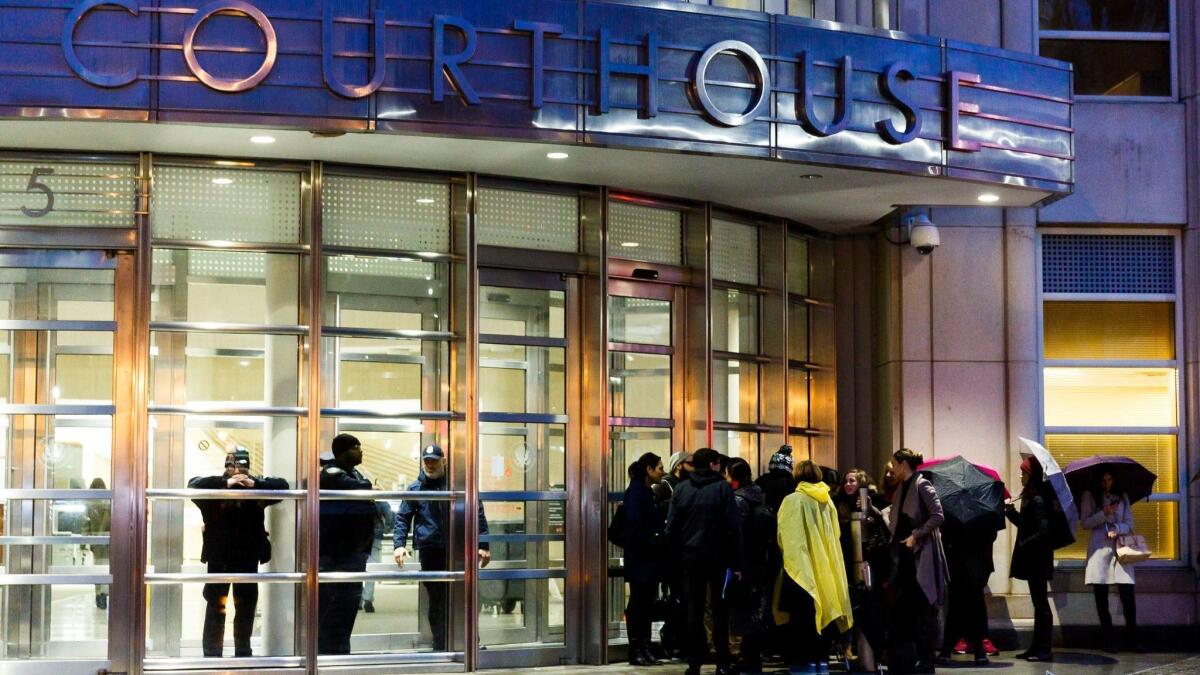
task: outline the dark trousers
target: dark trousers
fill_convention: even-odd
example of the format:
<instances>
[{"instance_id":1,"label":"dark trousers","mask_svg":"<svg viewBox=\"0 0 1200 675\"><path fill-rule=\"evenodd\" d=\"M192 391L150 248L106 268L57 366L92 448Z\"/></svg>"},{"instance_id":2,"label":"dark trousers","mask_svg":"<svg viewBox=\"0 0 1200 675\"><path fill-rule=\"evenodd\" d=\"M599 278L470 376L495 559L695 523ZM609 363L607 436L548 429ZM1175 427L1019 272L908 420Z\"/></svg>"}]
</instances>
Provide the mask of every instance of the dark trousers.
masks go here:
<instances>
[{"instance_id":1,"label":"dark trousers","mask_svg":"<svg viewBox=\"0 0 1200 675\"><path fill-rule=\"evenodd\" d=\"M1135 642L1137 635L1136 604L1133 584L1116 584L1120 597L1126 625L1126 640ZM1097 610L1102 630L1106 640L1111 639L1112 627L1112 619L1108 604L1109 586L1097 584L1092 586Z\"/></svg>"},{"instance_id":2,"label":"dark trousers","mask_svg":"<svg viewBox=\"0 0 1200 675\"><path fill-rule=\"evenodd\" d=\"M630 590L625 612L630 647L647 647L651 642L651 632L652 614L654 603L657 598L657 581L629 582Z\"/></svg>"},{"instance_id":3,"label":"dark trousers","mask_svg":"<svg viewBox=\"0 0 1200 675\"><path fill-rule=\"evenodd\" d=\"M349 654L351 650L351 636L361 600L363 586L362 582L347 582L331 583L321 582L318 588L318 646L320 654ZM364 572L369 554L366 550L342 556L326 554L320 556L319 572L331 571Z\"/></svg>"},{"instance_id":4,"label":"dark trousers","mask_svg":"<svg viewBox=\"0 0 1200 675\"><path fill-rule=\"evenodd\" d=\"M946 624L942 646L942 654L949 655L958 639L963 638L974 647L976 656L985 656L985 651L982 645L982 639L986 636L987 614L984 586L976 579L964 578L960 575L958 579L952 575L948 590Z\"/></svg>"},{"instance_id":5,"label":"dark trousers","mask_svg":"<svg viewBox=\"0 0 1200 675\"><path fill-rule=\"evenodd\" d=\"M1048 596L1048 580L1029 580L1029 585L1031 601L1034 609L1034 631L1033 642L1029 651L1036 654L1050 653L1052 648L1052 639L1053 617Z\"/></svg>"},{"instance_id":6,"label":"dark trousers","mask_svg":"<svg viewBox=\"0 0 1200 675\"><path fill-rule=\"evenodd\" d=\"M787 643L785 654L791 667L803 667L808 664L828 661L830 648L829 643L816 628L816 609L812 596L796 583L785 572L783 576L783 585L780 602L790 615L786 633Z\"/></svg>"},{"instance_id":7,"label":"dark trousers","mask_svg":"<svg viewBox=\"0 0 1200 675\"><path fill-rule=\"evenodd\" d=\"M673 566L666 575L663 585L663 594L667 598L666 607L666 612L660 632L660 638L664 652L670 655L685 648L686 606L683 596L683 583L682 576L678 569Z\"/></svg>"},{"instance_id":8,"label":"dark trousers","mask_svg":"<svg viewBox=\"0 0 1200 675\"><path fill-rule=\"evenodd\" d=\"M421 586L425 591L429 602L427 616L431 631L434 652L448 652L447 635L447 621L449 613L449 584L442 582L422 582ZM441 571L448 569L448 554L446 548L426 548L417 550L422 571Z\"/></svg>"},{"instance_id":9,"label":"dark trousers","mask_svg":"<svg viewBox=\"0 0 1200 675\"><path fill-rule=\"evenodd\" d=\"M930 604L915 575L915 568L902 563L894 583L889 611L889 670L896 672L906 672L912 669L916 661L932 665L939 641L937 607Z\"/></svg>"},{"instance_id":10,"label":"dark trousers","mask_svg":"<svg viewBox=\"0 0 1200 675\"><path fill-rule=\"evenodd\" d=\"M712 639L718 666L730 665L730 657L727 604L722 597L722 593L726 568L709 560L689 558L683 560L684 578L684 595L687 606L687 635L686 639L689 667L699 668L708 657L708 642L704 623L707 595L712 607Z\"/></svg>"},{"instance_id":11,"label":"dark trousers","mask_svg":"<svg viewBox=\"0 0 1200 675\"><path fill-rule=\"evenodd\" d=\"M203 586L203 596L207 603L202 634L203 655L207 657L223 657L223 649L227 602L230 593L231 583L208 583ZM256 583L232 583L232 591L235 609L234 626L235 657L247 657L253 655L250 644L258 596L258 587ZM208 574L256 573L259 565L256 561L208 562Z\"/></svg>"}]
</instances>

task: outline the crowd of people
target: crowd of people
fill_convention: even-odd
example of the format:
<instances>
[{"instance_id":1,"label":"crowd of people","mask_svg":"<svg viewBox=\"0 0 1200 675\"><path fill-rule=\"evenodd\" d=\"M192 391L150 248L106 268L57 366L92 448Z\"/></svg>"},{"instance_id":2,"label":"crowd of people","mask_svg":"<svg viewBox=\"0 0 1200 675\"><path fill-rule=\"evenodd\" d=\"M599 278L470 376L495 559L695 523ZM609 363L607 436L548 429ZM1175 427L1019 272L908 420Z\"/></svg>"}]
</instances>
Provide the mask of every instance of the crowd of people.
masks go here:
<instances>
[{"instance_id":1,"label":"crowd of people","mask_svg":"<svg viewBox=\"0 0 1200 675\"><path fill-rule=\"evenodd\" d=\"M689 675L697 675L704 663L715 662L717 675L762 672L767 657L783 660L793 673L828 673L831 657L854 670L873 671L885 665L892 673L931 673L958 654L973 656L974 665L985 666L998 652L989 637L986 597L998 527L961 527L946 518L937 490L919 469L923 455L905 448L895 452L878 484L861 468L840 473L808 461L794 462L790 446L782 446L756 480L746 460L727 457L709 448L676 453L665 460L648 452L628 467L629 485L609 527L609 540L622 548L629 591L625 611L631 665L654 666L662 659L686 659ZM1004 515L1017 527L1010 574L1028 583L1036 615L1031 646L1015 657L1035 662L1053 661L1048 585L1053 573L1055 496L1036 459L1028 458L1021 464L1021 493L1006 502ZM1112 649L1112 621L1108 609L1109 585L1118 585L1126 620L1125 648L1138 651L1132 568L1117 561L1111 540L1133 528L1128 501L1109 475L1082 499L1083 527L1092 530L1086 581L1093 586L1106 648ZM652 625L661 621L660 643L653 643Z\"/></svg>"}]
</instances>

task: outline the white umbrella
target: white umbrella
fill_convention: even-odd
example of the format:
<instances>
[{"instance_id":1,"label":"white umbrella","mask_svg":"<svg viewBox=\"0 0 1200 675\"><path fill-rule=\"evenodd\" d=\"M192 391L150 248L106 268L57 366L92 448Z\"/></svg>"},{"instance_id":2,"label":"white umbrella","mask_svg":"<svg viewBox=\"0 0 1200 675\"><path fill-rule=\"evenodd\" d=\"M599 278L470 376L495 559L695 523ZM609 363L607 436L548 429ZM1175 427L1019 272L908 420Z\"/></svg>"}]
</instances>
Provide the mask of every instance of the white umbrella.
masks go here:
<instances>
[{"instance_id":1,"label":"white umbrella","mask_svg":"<svg viewBox=\"0 0 1200 675\"><path fill-rule=\"evenodd\" d=\"M1055 493L1067 522L1069 532L1074 533L1077 528L1079 516L1066 477L1058 463L1047 449L1036 441L1021 437L1020 440L1023 446L1019 453L1023 456L1035 458L1042 467L1046 481L1050 483Z\"/></svg>"}]
</instances>

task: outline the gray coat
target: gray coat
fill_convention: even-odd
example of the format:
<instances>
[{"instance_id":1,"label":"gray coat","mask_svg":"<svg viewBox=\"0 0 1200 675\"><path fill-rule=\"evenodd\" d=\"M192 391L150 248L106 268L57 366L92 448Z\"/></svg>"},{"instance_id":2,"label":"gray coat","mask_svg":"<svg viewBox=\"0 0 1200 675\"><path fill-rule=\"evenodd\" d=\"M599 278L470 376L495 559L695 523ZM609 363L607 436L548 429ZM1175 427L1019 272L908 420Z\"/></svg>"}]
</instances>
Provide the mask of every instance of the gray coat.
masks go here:
<instances>
[{"instance_id":1,"label":"gray coat","mask_svg":"<svg viewBox=\"0 0 1200 675\"><path fill-rule=\"evenodd\" d=\"M1134 571L1132 566L1121 565L1115 553L1114 540L1107 537L1108 529L1115 530L1118 535L1132 534L1133 528L1133 518L1130 503L1123 493L1115 504L1116 508L1113 515L1107 516L1091 491L1086 491L1080 500L1081 527L1091 530L1085 576L1085 584L1134 584Z\"/></svg>"},{"instance_id":2,"label":"gray coat","mask_svg":"<svg viewBox=\"0 0 1200 675\"><path fill-rule=\"evenodd\" d=\"M948 576L946 559L941 540L940 527L944 520L943 508L935 489L929 481L918 474L913 479L913 484L905 496L903 504L893 504L888 510L887 518L890 531L896 533L901 511L911 517L914 527L915 543L914 552L917 580L931 605L940 607L944 602ZM903 489L903 485L896 491L896 499L899 499ZM895 545L904 546L898 540Z\"/></svg>"}]
</instances>

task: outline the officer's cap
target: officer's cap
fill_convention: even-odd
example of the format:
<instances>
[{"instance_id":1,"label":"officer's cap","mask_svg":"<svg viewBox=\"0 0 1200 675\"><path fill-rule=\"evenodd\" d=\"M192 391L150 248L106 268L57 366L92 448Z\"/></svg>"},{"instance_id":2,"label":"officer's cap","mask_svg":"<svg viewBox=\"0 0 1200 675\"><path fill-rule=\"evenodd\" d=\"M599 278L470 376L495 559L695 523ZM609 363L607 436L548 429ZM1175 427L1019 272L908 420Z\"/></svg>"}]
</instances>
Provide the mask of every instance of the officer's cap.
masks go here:
<instances>
[{"instance_id":1,"label":"officer's cap","mask_svg":"<svg viewBox=\"0 0 1200 675\"><path fill-rule=\"evenodd\" d=\"M422 452L421 458L422 460L433 459L444 459L444 453L441 447L435 444L427 445Z\"/></svg>"}]
</instances>

